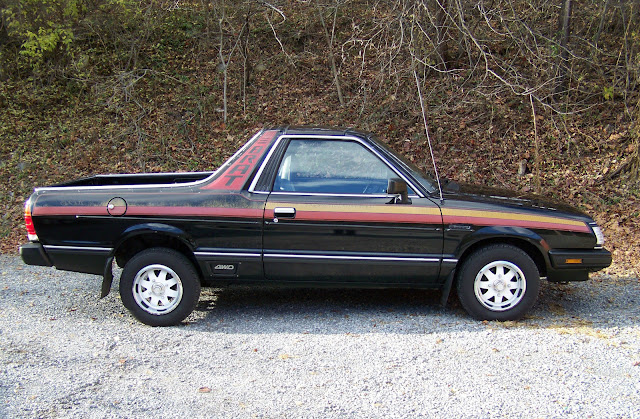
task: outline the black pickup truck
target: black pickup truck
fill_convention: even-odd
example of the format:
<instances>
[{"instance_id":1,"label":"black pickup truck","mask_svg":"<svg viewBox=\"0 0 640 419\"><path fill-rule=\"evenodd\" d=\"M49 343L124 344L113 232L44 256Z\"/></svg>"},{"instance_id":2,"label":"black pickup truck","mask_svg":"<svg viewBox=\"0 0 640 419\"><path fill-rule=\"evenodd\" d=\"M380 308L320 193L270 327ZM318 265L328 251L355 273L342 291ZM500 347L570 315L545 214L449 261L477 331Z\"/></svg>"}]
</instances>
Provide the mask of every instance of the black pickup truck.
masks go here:
<instances>
[{"instance_id":1,"label":"black pickup truck","mask_svg":"<svg viewBox=\"0 0 640 419\"><path fill-rule=\"evenodd\" d=\"M592 218L568 206L513 192L448 182L444 187L370 135L350 130L315 128L279 128L261 130L215 172L94 176L54 186L36 189L25 205L25 219L30 242L19 249L25 263L103 276L102 296L108 295L111 285L113 260L121 267L120 292L123 303L142 323L157 326L177 325L194 310L202 286L263 285L309 287L434 288L443 290L443 305L454 285L462 305L475 319L506 320L521 318L536 302L541 276L550 281L587 281L588 273L609 266L612 254L603 248L604 236Z\"/></svg>"}]
</instances>

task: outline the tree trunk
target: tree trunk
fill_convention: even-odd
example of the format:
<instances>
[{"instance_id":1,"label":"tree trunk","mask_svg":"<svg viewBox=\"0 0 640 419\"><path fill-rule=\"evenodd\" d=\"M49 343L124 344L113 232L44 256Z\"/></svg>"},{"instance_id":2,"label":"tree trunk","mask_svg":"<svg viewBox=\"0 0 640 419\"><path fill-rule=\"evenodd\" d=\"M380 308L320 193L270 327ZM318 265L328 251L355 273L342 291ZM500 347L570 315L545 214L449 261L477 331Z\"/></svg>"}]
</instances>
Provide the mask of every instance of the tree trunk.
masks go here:
<instances>
[{"instance_id":1,"label":"tree trunk","mask_svg":"<svg viewBox=\"0 0 640 419\"><path fill-rule=\"evenodd\" d=\"M606 0L604 6L600 19L598 29L593 42L595 47L597 48L600 37L604 28L605 23L607 14L610 4L610 0Z\"/></svg>"},{"instance_id":2,"label":"tree trunk","mask_svg":"<svg viewBox=\"0 0 640 419\"><path fill-rule=\"evenodd\" d=\"M560 58L558 68L558 82L555 91L557 99L568 91L569 52L568 47L570 33L570 28L572 5L572 0L563 0L559 22L559 27L558 31L559 35Z\"/></svg>"},{"instance_id":3,"label":"tree trunk","mask_svg":"<svg viewBox=\"0 0 640 419\"><path fill-rule=\"evenodd\" d=\"M224 29L223 25L225 17L224 10L224 4L220 6L222 7L221 16L219 20L219 53L220 65L222 69L223 75L223 121L226 126L227 120L227 96L228 74L228 64L230 61L230 55L226 61L223 54L224 42Z\"/></svg>"},{"instance_id":4,"label":"tree trunk","mask_svg":"<svg viewBox=\"0 0 640 419\"><path fill-rule=\"evenodd\" d=\"M243 111L246 116L246 109L247 87L250 83L251 68L251 64L249 59L249 55L250 49L249 50L250 27L250 19L251 15L248 11L245 18L244 36L241 49L243 58L243 76L242 83L243 105Z\"/></svg>"},{"instance_id":5,"label":"tree trunk","mask_svg":"<svg viewBox=\"0 0 640 419\"><path fill-rule=\"evenodd\" d=\"M4 45L4 44L8 43L9 38L8 33L6 29L6 21L4 15L5 14L0 13L0 46Z\"/></svg>"},{"instance_id":6,"label":"tree trunk","mask_svg":"<svg viewBox=\"0 0 640 419\"><path fill-rule=\"evenodd\" d=\"M323 15L320 5L316 1L316 4L326 40L327 43L331 69L335 84L340 105L344 106L345 104L342 92L338 73L334 55L333 50L333 38L335 26L335 19L337 16L337 11L338 5L336 4L334 19L334 26L331 35L329 33Z\"/></svg>"},{"instance_id":7,"label":"tree trunk","mask_svg":"<svg viewBox=\"0 0 640 419\"><path fill-rule=\"evenodd\" d=\"M446 42L446 38L448 30L446 23L447 15L446 11L448 7L448 0L435 0L438 9L436 16L436 31L437 51L440 61L439 67L443 71L447 71L450 60L448 47Z\"/></svg>"}]
</instances>

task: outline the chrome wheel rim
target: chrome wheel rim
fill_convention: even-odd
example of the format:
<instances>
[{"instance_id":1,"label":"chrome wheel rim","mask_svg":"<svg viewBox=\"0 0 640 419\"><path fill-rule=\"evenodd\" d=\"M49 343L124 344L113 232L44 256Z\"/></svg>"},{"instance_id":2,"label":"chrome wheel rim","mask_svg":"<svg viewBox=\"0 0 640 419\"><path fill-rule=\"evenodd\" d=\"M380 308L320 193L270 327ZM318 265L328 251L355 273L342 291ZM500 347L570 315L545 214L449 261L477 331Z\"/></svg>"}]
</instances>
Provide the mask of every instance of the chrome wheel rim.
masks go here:
<instances>
[{"instance_id":1,"label":"chrome wheel rim","mask_svg":"<svg viewBox=\"0 0 640 419\"><path fill-rule=\"evenodd\" d=\"M182 283L178 275L170 268L166 266L158 264L154 264L145 267L138 272L133 282L132 290L135 302L145 311L154 315L160 315L169 313L177 308L183 296L183 288Z\"/></svg>"},{"instance_id":2,"label":"chrome wheel rim","mask_svg":"<svg viewBox=\"0 0 640 419\"><path fill-rule=\"evenodd\" d=\"M492 311L505 311L510 309L517 305L524 297L526 289L526 280L525 276L518 266L508 261L495 261L484 266L477 275L474 282L474 289L477 300L486 308Z\"/></svg>"}]
</instances>

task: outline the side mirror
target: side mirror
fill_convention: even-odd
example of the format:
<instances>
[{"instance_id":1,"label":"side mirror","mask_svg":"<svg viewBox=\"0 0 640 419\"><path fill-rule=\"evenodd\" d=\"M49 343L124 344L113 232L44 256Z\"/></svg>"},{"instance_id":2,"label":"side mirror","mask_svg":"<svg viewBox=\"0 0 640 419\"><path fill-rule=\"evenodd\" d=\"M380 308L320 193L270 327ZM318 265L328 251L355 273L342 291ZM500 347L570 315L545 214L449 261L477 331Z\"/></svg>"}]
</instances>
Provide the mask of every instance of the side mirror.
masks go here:
<instances>
[{"instance_id":1,"label":"side mirror","mask_svg":"<svg viewBox=\"0 0 640 419\"><path fill-rule=\"evenodd\" d=\"M399 178L390 178L388 181L387 194L394 195L400 195L391 202L402 204L411 204L411 201L408 196L408 188L407 183L403 180Z\"/></svg>"}]
</instances>

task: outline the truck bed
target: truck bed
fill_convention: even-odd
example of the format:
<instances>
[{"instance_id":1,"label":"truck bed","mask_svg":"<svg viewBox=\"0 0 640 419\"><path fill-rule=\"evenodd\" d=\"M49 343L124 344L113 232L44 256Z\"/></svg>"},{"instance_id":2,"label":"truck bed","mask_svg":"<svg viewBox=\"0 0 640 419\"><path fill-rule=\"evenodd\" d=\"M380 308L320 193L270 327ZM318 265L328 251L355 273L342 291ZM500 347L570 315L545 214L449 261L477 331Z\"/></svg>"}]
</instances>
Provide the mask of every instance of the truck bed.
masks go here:
<instances>
[{"instance_id":1,"label":"truck bed","mask_svg":"<svg viewBox=\"0 0 640 419\"><path fill-rule=\"evenodd\" d=\"M141 185L176 184L195 182L207 178L216 172L210 172L195 172L173 173L156 173L134 174L118 174L96 175L54 185L51 187L68 187L91 186Z\"/></svg>"}]
</instances>

